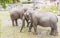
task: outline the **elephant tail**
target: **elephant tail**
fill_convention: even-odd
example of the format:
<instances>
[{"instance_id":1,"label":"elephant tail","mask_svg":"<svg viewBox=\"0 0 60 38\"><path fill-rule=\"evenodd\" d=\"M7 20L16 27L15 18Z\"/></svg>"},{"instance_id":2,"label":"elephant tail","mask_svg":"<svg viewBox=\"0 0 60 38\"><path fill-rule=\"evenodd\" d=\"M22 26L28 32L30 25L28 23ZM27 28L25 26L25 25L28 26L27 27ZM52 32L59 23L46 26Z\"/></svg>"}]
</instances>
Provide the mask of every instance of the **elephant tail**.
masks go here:
<instances>
[{"instance_id":1,"label":"elephant tail","mask_svg":"<svg viewBox=\"0 0 60 38\"><path fill-rule=\"evenodd\" d=\"M58 21L58 16L57 18L57 23Z\"/></svg>"},{"instance_id":2,"label":"elephant tail","mask_svg":"<svg viewBox=\"0 0 60 38\"><path fill-rule=\"evenodd\" d=\"M55 16L58 23L58 18L56 14Z\"/></svg>"},{"instance_id":3,"label":"elephant tail","mask_svg":"<svg viewBox=\"0 0 60 38\"><path fill-rule=\"evenodd\" d=\"M58 17L56 15L57 23L58 21Z\"/></svg>"}]
</instances>

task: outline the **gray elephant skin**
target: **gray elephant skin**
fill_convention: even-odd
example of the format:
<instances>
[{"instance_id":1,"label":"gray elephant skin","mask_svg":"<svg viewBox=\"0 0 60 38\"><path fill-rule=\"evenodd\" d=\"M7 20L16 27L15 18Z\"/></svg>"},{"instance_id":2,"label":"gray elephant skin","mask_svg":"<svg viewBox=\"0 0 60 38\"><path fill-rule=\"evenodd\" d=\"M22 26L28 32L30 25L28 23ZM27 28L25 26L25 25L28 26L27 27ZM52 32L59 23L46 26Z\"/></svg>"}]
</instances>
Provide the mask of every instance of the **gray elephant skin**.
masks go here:
<instances>
[{"instance_id":1,"label":"gray elephant skin","mask_svg":"<svg viewBox=\"0 0 60 38\"><path fill-rule=\"evenodd\" d=\"M24 15L24 11L25 13L27 9L23 8L21 9L11 10L10 12L10 16L12 21L13 27L14 25L14 20L16 24L16 26L18 26L17 21L17 19L23 19Z\"/></svg>"},{"instance_id":2,"label":"gray elephant skin","mask_svg":"<svg viewBox=\"0 0 60 38\"><path fill-rule=\"evenodd\" d=\"M51 30L50 35L55 35L53 36L58 35L57 26L58 19L56 15L50 12L42 12L38 11L40 12L32 11L28 11L28 14L26 13L25 15L29 15L30 16L29 20L30 18L31 24L29 28L29 32L31 32L31 29L33 26L35 34L37 34L37 25L39 25L43 27L51 27Z\"/></svg>"}]
</instances>

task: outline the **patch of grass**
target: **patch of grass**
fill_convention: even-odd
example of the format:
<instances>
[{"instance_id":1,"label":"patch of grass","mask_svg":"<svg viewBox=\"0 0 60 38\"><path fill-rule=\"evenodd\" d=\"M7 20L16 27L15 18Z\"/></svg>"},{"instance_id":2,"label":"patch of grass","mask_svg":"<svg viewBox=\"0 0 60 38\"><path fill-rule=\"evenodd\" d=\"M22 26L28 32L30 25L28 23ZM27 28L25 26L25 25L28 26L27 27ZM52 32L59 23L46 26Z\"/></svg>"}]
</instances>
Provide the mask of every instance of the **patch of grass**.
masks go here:
<instances>
[{"instance_id":1,"label":"patch of grass","mask_svg":"<svg viewBox=\"0 0 60 38\"><path fill-rule=\"evenodd\" d=\"M2 21L0 19L0 26L1 28Z\"/></svg>"},{"instance_id":2,"label":"patch of grass","mask_svg":"<svg viewBox=\"0 0 60 38\"><path fill-rule=\"evenodd\" d=\"M2 32L0 32L0 37L1 35L2 34L4 33Z\"/></svg>"}]
</instances>

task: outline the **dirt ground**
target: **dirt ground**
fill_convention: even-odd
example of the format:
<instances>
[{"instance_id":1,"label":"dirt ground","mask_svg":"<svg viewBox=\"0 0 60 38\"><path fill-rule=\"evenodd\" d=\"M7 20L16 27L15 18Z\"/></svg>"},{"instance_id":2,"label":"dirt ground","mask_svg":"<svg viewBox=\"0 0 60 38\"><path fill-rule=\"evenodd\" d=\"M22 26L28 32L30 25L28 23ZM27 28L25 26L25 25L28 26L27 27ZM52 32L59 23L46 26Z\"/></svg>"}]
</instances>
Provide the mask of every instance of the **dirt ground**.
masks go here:
<instances>
[{"instance_id":1,"label":"dirt ground","mask_svg":"<svg viewBox=\"0 0 60 38\"><path fill-rule=\"evenodd\" d=\"M38 26L38 35L34 35L34 31L32 27L32 32L29 33L28 30L29 29L25 26L22 33L21 31L20 33L20 28L22 24L21 20L18 20L18 25L20 26L17 26L13 27L11 22L10 15L8 11L0 11L0 38L60 38L60 21L60 17L58 15L58 25L57 23L58 29L58 33L59 35L57 36L53 36L49 35L50 31L50 28L48 27L44 27Z\"/></svg>"}]
</instances>

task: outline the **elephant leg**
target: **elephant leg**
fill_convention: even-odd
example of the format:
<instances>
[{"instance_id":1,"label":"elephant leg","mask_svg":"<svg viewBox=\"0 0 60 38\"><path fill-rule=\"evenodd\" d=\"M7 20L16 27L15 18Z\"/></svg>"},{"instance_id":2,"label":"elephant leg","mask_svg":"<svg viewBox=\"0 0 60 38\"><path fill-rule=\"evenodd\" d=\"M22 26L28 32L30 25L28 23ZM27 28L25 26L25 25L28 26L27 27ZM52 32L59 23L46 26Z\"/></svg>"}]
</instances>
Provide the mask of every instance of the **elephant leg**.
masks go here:
<instances>
[{"instance_id":1,"label":"elephant leg","mask_svg":"<svg viewBox=\"0 0 60 38\"><path fill-rule=\"evenodd\" d=\"M27 28L29 25L29 23L27 19L25 17L25 19L27 23Z\"/></svg>"},{"instance_id":2,"label":"elephant leg","mask_svg":"<svg viewBox=\"0 0 60 38\"><path fill-rule=\"evenodd\" d=\"M29 27L29 31L27 32L31 32L31 30L33 26L32 23Z\"/></svg>"},{"instance_id":3,"label":"elephant leg","mask_svg":"<svg viewBox=\"0 0 60 38\"><path fill-rule=\"evenodd\" d=\"M37 35L38 34L37 31L37 24L35 23L33 24L34 30L35 33L33 34Z\"/></svg>"},{"instance_id":4,"label":"elephant leg","mask_svg":"<svg viewBox=\"0 0 60 38\"><path fill-rule=\"evenodd\" d=\"M18 26L17 19L15 19L16 26Z\"/></svg>"},{"instance_id":5,"label":"elephant leg","mask_svg":"<svg viewBox=\"0 0 60 38\"><path fill-rule=\"evenodd\" d=\"M25 19L23 19L22 24L22 26L20 32L22 32L22 30L25 25Z\"/></svg>"},{"instance_id":6,"label":"elephant leg","mask_svg":"<svg viewBox=\"0 0 60 38\"><path fill-rule=\"evenodd\" d=\"M29 27L29 22L27 20L27 27Z\"/></svg>"},{"instance_id":7,"label":"elephant leg","mask_svg":"<svg viewBox=\"0 0 60 38\"><path fill-rule=\"evenodd\" d=\"M14 24L14 20L12 20L12 25L15 26Z\"/></svg>"},{"instance_id":8,"label":"elephant leg","mask_svg":"<svg viewBox=\"0 0 60 38\"><path fill-rule=\"evenodd\" d=\"M57 36L58 34L57 28L57 24L53 24L53 27L51 27L51 31L50 35L52 35Z\"/></svg>"}]
</instances>

